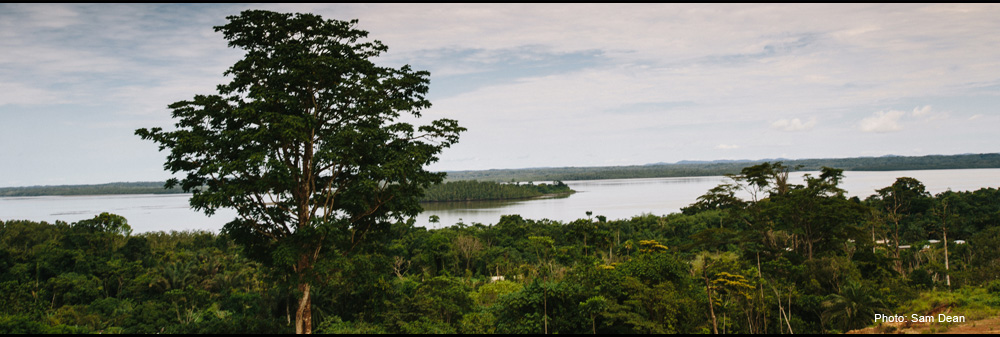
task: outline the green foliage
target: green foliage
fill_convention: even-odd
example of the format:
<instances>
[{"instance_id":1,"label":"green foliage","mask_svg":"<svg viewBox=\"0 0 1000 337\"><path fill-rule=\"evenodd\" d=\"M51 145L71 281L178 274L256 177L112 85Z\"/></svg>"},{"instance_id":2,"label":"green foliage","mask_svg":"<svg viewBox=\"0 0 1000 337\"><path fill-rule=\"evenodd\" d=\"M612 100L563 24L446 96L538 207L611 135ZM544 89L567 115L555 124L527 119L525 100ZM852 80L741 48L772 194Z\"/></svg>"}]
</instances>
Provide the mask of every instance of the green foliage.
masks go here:
<instances>
[{"instance_id":1,"label":"green foliage","mask_svg":"<svg viewBox=\"0 0 1000 337\"><path fill-rule=\"evenodd\" d=\"M170 150L164 167L174 173L183 172L183 180L168 180L166 187L180 186L185 192L192 192L191 207L211 214L221 207L236 208L238 217L224 226L224 231L246 247L254 258L293 278L289 282L298 294L301 309L296 311L296 332L311 332L311 286L321 286L326 275L337 273L320 267L337 267L323 262L325 254L344 255L352 252L367 234L386 230L391 222L420 212L418 200L427 186L442 181L444 174L425 171L424 166L437 161L439 152L457 142L459 133L465 130L452 119L440 119L419 127L401 121L407 116L418 117L431 104L426 99L430 73L405 66L399 68L381 67L372 61L388 48L377 40L367 41L368 32L355 28L357 21L326 20L314 14L289 14L252 9L230 17L226 25L215 27L234 48L245 50L245 55L224 73L232 81L218 86L218 93L170 104L176 122L174 132L156 128L135 130L138 136L158 143L160 150Z\"/></svg>"},{"instance_id":2,"label":"green foliage","mask_svg":"<svg viewBox=\"0 0 1000 337\"><path fill-rule=\"evenodd\" d=\"M497 333L568 333L580 333L589 331L590 320L580 312L579 299L581 290L578 286L564 282L541 281L536 279L521 291L502 298L497 311Z\"/></svg>"},{"instance_id":3,"label":"green foliage","mask_svg":"<svg viewBox=\"0 0 1000 337\"><path fill-rule=\"evenodd\" d=\"M746 171L767 179L738 178L731 183L743 189L759 180L760 199L663 216L646 214L614 221L593 215L567 223L508 215L492 226L476 224L428 230L407 222L394 222L382 231L373 231L348 254L338 248L317 264L311 277L323 282L311 289L317 333L706 333L717 327L720 333L840 333L870 325L874 313L925 313L943 306L970 319L993 317L1000 311L1000 250L1000 229L993 222L997 189L926 195L917 181L904 180L865 201L844 198L839 191L839 170L826 169L798 184L788 181L778 185L782 167L771 164ZM290 333L299 294L293 277L271 272L250 257L255 251L236 244L232 236L201 232L162 232L127 235L115 225L128 223L111 214L73 224L0 221L0 333ZM892 230L885 201L909 193L910 206L898 208L900 236L917 249L897 249L876 241ZM296 248L290 242L269 253L273 265L295 264ZM949 240L967 240L966 244L949 243L949 269L943 268L944 244L931 242L946 220ZM944 275L952 276L952 292L945 289Z\"/></svg>"},{"instance_id":4,"label":"green foliage","mask_svg":"<svg viewBox=\"0 0 1000 337\"><path fill-rule=\"evenodd\" d=\"M736 192L739 190L739 186L734 184L721 184L711 189L705 194L697 198L697 202L681 209L683 214L688 215L693 215L712 210L730 210L744 208L747 204L736 196Z\"/></svg>"},{"instance_id":5,"label":"green foliage","mask_svg":"<svg viewBox=\"0 0 1000 337\"><path fill-rule=\"evenodd\" d=\"M363 322L343 322L339 316L332 316L325 320L317 326L316 332L323 334L387 334L390 332L382 327L371 323Z\"/></svg>"},{"instance_id":6,"label":"green foliage","mask_svg":"<svg viewBox=\"0 0 1000 337\"><path fill-rule=\"evenodd\" d=\"M18 315L12 316L0 316L0 333L5 334L78 334L89 333L93 331L84 327L74 326L68 326L64 324L53 325L47 325L27 316Z\"/></svg>"},{"instance_id":7,"label":"green foliage","mask_svg":"<svg viewBox=\"0 0 1000 337\"><path fill-rule=\"evenodd\" d=\"M986 287L963 287L952 291L940 290L925 292L901 305L899 309L908 312L923 314L931 313L935 309L950 308L949 315L965 315L967 320L975 320L996 317L1000 312L1000 299L995 292L990 292L990 286Z\"/></svg>"},{"instance_id":8,"label":"green foliage","mask_svg":"<svg viewBox=\"0 0 1000 337\"><path fill-rule=\"evenodd\" d=\"M472 300L469 294L470 290L460 279L442 276L439 276L432 279L425 281L416 291L413 302L423 313L423 317L427 317L432 321L449 323L460 320L464 312L468 311L472 304Z\"/></svg>"},{"instance_id":9,"label":"green foliage","mask_svg":"<svg viewBox=\"0 0 1000 337\"><path fill-rule=\"evenodd\" d=\"M521 291L524 287L522 284L511 281L502 280L482 285L471 296L479 307L490 308L499 300L504 296Z\"/></svg>"},{"instance_id":10,"label":"green foliage","mask_svg":"<svg viewBox=\"0 0 1000 337\"><path fill-rule=\"evenodd\" d=\"M846 331L865 327L872 323L875 314L887 314L891 312L880 299L881 295L877 292L863 284L848 283L840 294L829 294L822 304L824 309L823 318L830 325L841 331Z\"/></svg>"},{"instance_id":11,"label":"green foliage","mask_svg":"<svg viewBox=\"0 0 1000 337\"><path fill-rule=\"evenodd\" d=\"M251 331L275 333L285 331L271 322L278 322L279 313L267 309L270 296L258 266L241 255L233 242L210 233L179 232L167 233L147 233L124 237L125 219L113 214L103 214L95 218L70 225L12 221L3 223L0 232L0 255L8 256L9 268L4 269L0 281L3 329L8 332L59 333L113 332L122 333L191 332L224 333Z\"/></svg>"},{"instance_id":12,"label":"green foliage","mask_svg":"<svg viewBox=\"0 0 1000 337\"><path fill-rule=\"evenodd\" d=\"M449 181L445 183L429 186L420 200L422 202L463 201L494 200L521 199L531 198L554 194L568 194L574 192L561 181L557 181L553 184L542 184L536 185L532 183L524 184L504 184L493 182L467 181Z\"/></svg>"},{"instance_id":13,"label":"green foliage","mask_svg":"<svg viewBox=\"0 0 1000 337\"><path fill-rule=\"evenodd\" d=\"M493 334L496 330L496 317L491 311L480 311L478 312L472 312L464 315L462 320L459 324L459 332L466 334Z\"/></svg>"}]
</instances>

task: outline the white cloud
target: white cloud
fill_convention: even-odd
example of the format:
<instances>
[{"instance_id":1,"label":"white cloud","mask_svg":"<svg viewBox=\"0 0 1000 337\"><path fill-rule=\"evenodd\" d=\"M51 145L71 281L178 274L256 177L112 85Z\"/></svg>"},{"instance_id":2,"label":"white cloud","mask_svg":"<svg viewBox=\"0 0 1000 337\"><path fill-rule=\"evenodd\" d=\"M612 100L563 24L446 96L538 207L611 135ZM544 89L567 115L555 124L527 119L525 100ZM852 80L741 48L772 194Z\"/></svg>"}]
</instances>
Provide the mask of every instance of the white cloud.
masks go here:
<instances>
[{"instance_id":1,"label":"white cloud","mask_svg":"<svg viewBox=\"0 0 1000 337\"><path fill-rule=\"evenodd\" d=\"M873 116L864 119L858 124L861 131L880 133L900 131L902 127L901 123L905 121L913 121L918 120L925 124L937 120L946 119L949 115L945 112L935 111L929 104L915 108L909 112L898 110L881 111L875 112Z\"/></svg>"},{"instance_id":2,"label":"white cloud","mask_svg":"<svg viewBox=\"0 0 1000 337\"><path fill-rule=\"evenodd\" d=\"M866 118L861 121L859 126L862 131L867 132L872 132L881 133L898 131L902 129L900 125L900 119L907 113L903 111L891 110L889 111L879 111L873 114L874 116Z\"/></svg>"},{"instance_id":3,"label":"white cloud","mask_svg":"<svg viewBox=\"0 0 1000 337\"><path fill-rule=\"evenodd\" d=\"M934 121L939 120L945 119L949 117L948 113L939 111L933 110L929 104L924 106L915 108L912 112L912 116L919 118L922 122L926 123Z\"/></svg>"},{"instance_id":4,"label":"white cloud","mask_svg":"<svg viewBox=\"0 0 1000 337\"><path fill-rule=\"evenodd\" d=\"M730 150L739 149L740 147L739 145L727 144L720 144L715 147L717 149L726 150Z\"/></svg>"},{"instance_id":5,"label":"white cloud","mask_svg":"<svg viewBox=\"0 0 1000 337\"><path fill-rule=\"evenodd\" d=\"M925 116L931 113L932 111L931 107L930 105L926 105L924 106L915 108L912 113L914 116L919 117Z\"/></svg>"},{"instance_id":6,"label":"white cloud","mask_svg":"<svg viewBox=\"0 0 1000 337\"><path fill-rule=\"evenodd\" d=\"M816 121L815 116L808 121L804 123L798 118L788 119L782 119L778 120L771 124L772 128L784 131L802 131L812 129L816 125Z\"/></svg>"}]
</instances>

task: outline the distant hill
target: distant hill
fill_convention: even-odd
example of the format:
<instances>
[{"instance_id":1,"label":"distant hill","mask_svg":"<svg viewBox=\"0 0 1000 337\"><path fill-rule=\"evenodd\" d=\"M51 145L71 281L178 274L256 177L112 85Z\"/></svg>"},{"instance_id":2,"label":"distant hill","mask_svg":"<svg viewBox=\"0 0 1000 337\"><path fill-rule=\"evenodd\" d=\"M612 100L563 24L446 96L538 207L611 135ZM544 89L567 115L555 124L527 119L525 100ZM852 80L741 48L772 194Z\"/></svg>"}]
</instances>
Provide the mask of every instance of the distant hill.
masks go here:
<instances>
[{"instance_id":1,"label":"distant hill","mask_svg":"<svg viewBox=\"0 0 1000 337\"><path fill-rule=\"evenodd\" d=\"M877 157L807 159L718 160L712 161L681 161L673 164L661 163L627 166L583 167L555 167L466 171L447 171L449 181L470 180L503 182L512 181L555 181L702 176L714 176L738 173L744 167L760 163L782 161L785 165L801 171L815 171L824 166L842 169L846 171L883 171L986 168L1000 168L1000 153L982 154L936 155L910 157L890 155ZM0 188L0 197L58 195L149 194L184 193L178 188L167 190L163 188L164 182L119 182L110 184L15 187Z\"/></svg>"},{"instance_id":2,"label":"distant hill","mask_svg":"<svg viewBox=\"0 0 1000 337\"><path fill-rule=\"evenodd\" d=\"M749 159L729 160L723 160L701 161L693 161L685 160L679 161L673 164L714 164L737 163L746 163L763 162L786 161L789 159L779 158L777 159L769 159L753 160ZM652 164L646 164L647 166L664 165L671 165L668 163L664 163L660 163Z\"/></svg>"},{"instance_id":3,"label":"distant hill","mask_svg":"<svg viewBox=\"0 0 1000 337\"><path fill-rule=\"evenodd\" d=\"M709 161L682 161L672 164L662 163L628 166L540 168L479 170L481 171L458 171L448 172L448 180L526 181L583 180L669 177L702 176L713 176L738 173L744 167L761 163L781 161L788 167L798 167L798 171L815 171L824 166L842 169L849 171L885 171L947 169L1000 168L1000 153L983 154L936 155L909 157L891 155L876 157L802 159L721 160Z\"/></svg>"}]
</instances>

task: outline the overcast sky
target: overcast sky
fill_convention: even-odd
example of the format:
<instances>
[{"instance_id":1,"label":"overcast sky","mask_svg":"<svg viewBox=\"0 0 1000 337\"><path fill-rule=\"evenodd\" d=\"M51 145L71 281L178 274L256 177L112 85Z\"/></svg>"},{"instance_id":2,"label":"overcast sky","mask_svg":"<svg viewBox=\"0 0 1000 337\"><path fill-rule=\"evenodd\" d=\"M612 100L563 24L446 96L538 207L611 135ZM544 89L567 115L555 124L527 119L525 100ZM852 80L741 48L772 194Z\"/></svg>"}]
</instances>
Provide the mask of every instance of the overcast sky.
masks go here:
<instances>
[{"instance_id":1,"label":"overcast sky","mask_svg":"<svg viewBox=\"0 0 1000 337\"><path fill-rule=\"evenodd\" d=\"M221 74L242 56L211 28L246 9L317 13L328 19L360 19L358 26L390 48L376 63L388 66L410 65L431 72L431 108L425 111L425 119L452 118L468 129L457 145L444 151L434 170L472 170L501 168L628 165L689 160L846 157L1000 152L1000 7L992 5L406 5L377 4L353 5L116 5L0 4L0 186L50 185L163 180L171 176L162 167L166 154L133 134L135 129L172 126L167 104L214 92L215 86L227 80Z\"/></svg>"}]
</instances>

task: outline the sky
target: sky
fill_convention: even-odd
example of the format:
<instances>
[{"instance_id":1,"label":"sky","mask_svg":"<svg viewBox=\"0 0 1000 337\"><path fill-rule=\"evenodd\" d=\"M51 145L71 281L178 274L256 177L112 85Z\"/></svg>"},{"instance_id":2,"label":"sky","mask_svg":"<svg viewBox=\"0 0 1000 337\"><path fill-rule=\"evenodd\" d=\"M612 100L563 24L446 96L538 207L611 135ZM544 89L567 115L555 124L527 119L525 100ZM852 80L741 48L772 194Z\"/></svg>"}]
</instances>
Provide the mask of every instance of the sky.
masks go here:
<instances>
[{"instance_id":1,"label":"sky","mask_svg":"<svg viewBox=\"0 0 1000 337\"><path fill-rule=\"evenodd\" d=\"M910 156L1000 152L1000 8L994 4L656 5L304 4L169 4L0 4L0 187L167 180L172 175L163 169L166 153L134 134L135 128L172 127L168 104L215 92L216 85L227 82L222 73L243 55L211 27L227 23L226 17L248 9L309 13L336 20L359 19L358 27L389 47L376 64L430 71L430 108L423 112L425 122L440 118L453 118L469 130L429 168L442 171L542 167L637 165L687 160L832 158L893 155Z\"/></svg>"}]
</instances>

